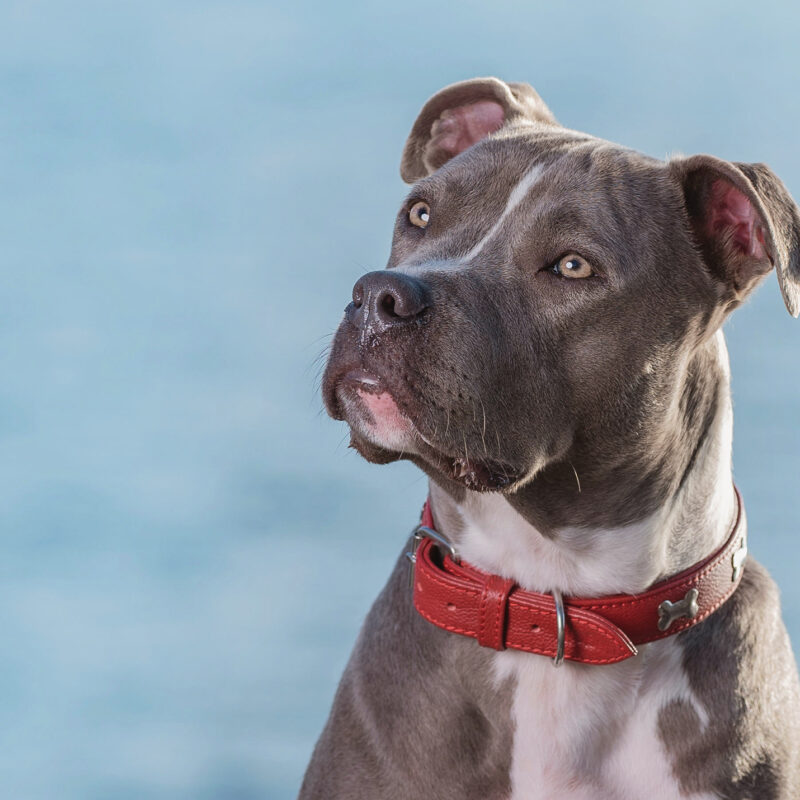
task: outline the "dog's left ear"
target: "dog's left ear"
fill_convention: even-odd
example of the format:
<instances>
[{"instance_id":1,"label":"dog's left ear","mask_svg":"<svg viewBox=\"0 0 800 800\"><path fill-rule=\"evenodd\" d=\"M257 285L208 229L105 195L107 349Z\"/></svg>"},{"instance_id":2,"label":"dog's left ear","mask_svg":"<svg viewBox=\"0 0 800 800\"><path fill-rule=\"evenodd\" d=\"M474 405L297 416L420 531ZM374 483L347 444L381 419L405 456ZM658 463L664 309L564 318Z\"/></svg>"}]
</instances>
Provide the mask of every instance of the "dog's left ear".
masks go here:
<instances>
[{"instance_id":1,"label":"dog's left ear","mask_svg":"<svg viewBox=\"0 0 800 800\"><path fill-rule=\"evenodd\" d=\"M669 168L674 171L682 185L687 209L697 243L712 273L726 284L731 307L738 306L774 265L787 310L796 318L800 312L800 210L779 178L764 164L731 163L708 155L698 155L670 162Z\"/></svg>"},{"instance_id":2,"label":"dog's left ear","mask_svg":"<svg viewBox=\"0 0 800 800\"><path fill-rule=\"evenodd\" d=\"M555 118L533 87L524 83L508 83L493 77L472 79L447 86L431 97L422 108L411 130L403 152L400 171L404 182L412 183L434 172L449 160L507 124L519 122L556 124Z\"/></svg>"}]
</instances>

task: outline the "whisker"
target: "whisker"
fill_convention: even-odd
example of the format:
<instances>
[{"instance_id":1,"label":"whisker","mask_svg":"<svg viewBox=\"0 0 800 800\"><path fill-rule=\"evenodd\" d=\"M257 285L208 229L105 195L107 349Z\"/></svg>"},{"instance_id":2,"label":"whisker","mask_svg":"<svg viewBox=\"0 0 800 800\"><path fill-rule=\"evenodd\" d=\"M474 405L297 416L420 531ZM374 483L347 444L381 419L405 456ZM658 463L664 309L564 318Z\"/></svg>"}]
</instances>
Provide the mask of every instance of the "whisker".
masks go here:
<instances>
[{"instance_id":1,"label":"whisker","mask_svg":"<svg viewBox=\"0 0 800 800\"><path fill-rule=\"evenodd\" d=\"M325 361L330 352L331 344L329 341L322 349L305 367L303 374L307 375L312 368L316 368L319 372L320 367L323 366Z\"/></svg>"},{"instance_id":2,"label":"whisker","mask_svg":"<svg viewBox=\"0 0 800 800\"><path fill-rule=\"evenodd\" d=\"M581 486L579 477L576 469L572 463L573 462L569 462L575 476L577 484L578 489L578 493L581 493Z\"/></svg>"},{"instance_id":3,"label":"whisker","mask_svg":"<svg viewBox=\"0 0 800 800\"><path fill-rule=\"evenodd\" d=\"M485 407L481 398L479 397L479 401L481 405L482 412L483 418L483 423L481 437L483 446L484 454L488 459L488 451L485 438L486 430L486 418Z\"/></svg>"}]
</instances>

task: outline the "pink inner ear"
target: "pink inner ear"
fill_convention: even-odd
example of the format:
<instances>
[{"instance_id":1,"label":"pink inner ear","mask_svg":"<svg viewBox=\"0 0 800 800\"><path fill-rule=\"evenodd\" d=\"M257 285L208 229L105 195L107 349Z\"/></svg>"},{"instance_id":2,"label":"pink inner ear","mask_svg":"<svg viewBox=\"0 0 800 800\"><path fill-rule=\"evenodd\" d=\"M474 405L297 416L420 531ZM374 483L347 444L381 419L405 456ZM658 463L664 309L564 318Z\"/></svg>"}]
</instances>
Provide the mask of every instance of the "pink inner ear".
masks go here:
<instances>
[{"instance_id":1,"label":"pink inner ear","mask_svg":"<svg viewBox=\"0 0 800 800\"><path fill-rule=\"evenodd\" d=\"M711 186L707 220L707 233L711 236L717 238L730 232L732 242L741 253L761 260L767 258L764 226L755 209L745 194L723 179L716 179Z\"/></svg>"},{"instance_id":2,"label":"pink inner ear","mask_svg":"<svg viewBox=\"0 0 800 800\"><path fill-rule=\"evenodd\" d=\"M495 132L503 126L505 120L503 107L497 102L490 100L482 100L474 103L445 110L432 125L430 146L446 153L452 158L470 147L490 134Z\"/></svg>"}]
</instances>

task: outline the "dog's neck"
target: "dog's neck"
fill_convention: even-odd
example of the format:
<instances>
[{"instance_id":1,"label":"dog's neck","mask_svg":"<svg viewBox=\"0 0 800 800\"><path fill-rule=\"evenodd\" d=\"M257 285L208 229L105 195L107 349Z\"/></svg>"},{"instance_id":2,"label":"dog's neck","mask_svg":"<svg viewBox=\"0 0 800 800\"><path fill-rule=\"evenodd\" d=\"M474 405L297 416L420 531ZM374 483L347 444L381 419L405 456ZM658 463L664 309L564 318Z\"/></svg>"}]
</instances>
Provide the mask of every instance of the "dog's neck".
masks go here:
<instances>
[{"instance_id":1,"label":"dog's neck","mask_svg":"<svg viewBox=\"0 0 800 800\"><path fill-rule=\"evenodd\" d=\"M727 353L721 331L709 343L708 351L718 367L716 378L705 387L710 414L706 423L687 423L684 427L695 440L686 444L692 454L687 467L673 466L677 474L659 476L664 484L675 487L660 504L636 521L616 524L566 526L543 533L531 520L532 516L516 509L527 504L510 501L503 494L467 492L459 498L432 482L430 491L437 527L456 544L462 558L483 570L515 579L525 589L542 592L558 589L567 595L582 596L640 592L656 581L690 567L717 549L727 537L736 511L731 471L732 420ZM579 498L583 507L608 508L608 498L601 483L599 488L584 487Z\"/></svg>"}]
</instances>

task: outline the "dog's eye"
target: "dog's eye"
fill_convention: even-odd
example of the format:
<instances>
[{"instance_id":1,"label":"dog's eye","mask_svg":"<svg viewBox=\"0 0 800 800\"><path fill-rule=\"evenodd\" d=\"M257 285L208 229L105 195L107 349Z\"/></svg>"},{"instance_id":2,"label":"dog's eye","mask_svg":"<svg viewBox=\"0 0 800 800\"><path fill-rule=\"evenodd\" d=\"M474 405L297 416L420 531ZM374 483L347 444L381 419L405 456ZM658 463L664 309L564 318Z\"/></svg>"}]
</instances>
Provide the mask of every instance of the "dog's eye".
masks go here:
<instances>
[{"instance_id":1,"label":"dog's eye","mask_svg":"<svg viewBox=\"0 0 800 800\"><path fill-rule=\"evenodd\" d=\"M596 274L589 263L582 257L574 253L571 253L560 258L550 269L558 275L568 278L589 278Z\"/></svg>"},{"instance_id":2,"label":"dog's eye","mask_svg":"<svg viewBox=\"0 0 800 800\"><path fill-rule=\"evenodd\" d=\"M408 216L410 223L421 228L427 227L430 219L430 207L425 201L418 201L411 206Z\"/></svg>"}]
</instances>

